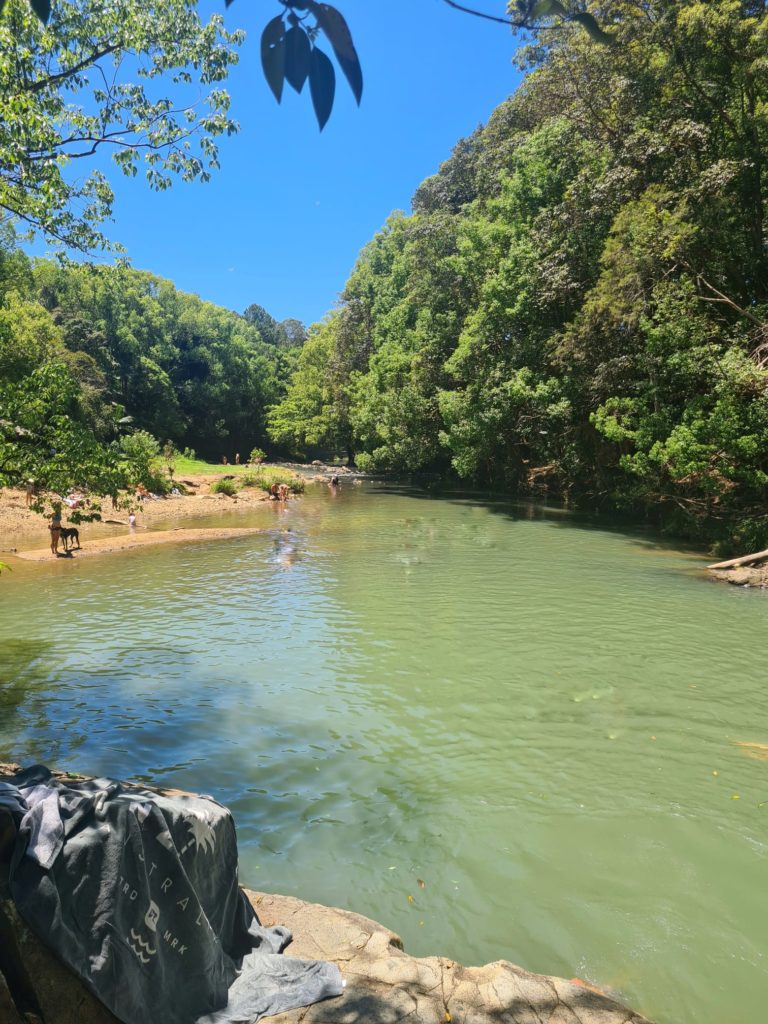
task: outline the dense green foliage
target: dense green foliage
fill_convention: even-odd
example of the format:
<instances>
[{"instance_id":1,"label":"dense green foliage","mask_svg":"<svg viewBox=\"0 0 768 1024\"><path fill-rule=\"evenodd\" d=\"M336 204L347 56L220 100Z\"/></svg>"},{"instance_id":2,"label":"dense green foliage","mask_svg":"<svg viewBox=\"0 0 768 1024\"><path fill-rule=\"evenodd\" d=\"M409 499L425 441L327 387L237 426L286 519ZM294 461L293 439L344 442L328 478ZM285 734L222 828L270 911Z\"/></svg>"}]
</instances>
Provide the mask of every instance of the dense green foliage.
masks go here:
<instances>
[{"instance_id":1,"label":"dense green foliage","mask_svg":"<svg viewBox=\"0 0 768 1024\"><path fill-rule=\"evenodd\" d=\"M540 35L519 57L531 70L522 87L417 190L411 216L395 215L360 256L337 311L311 334L286 397L271 414L271 435L299 450L315 446L348 451L362 467L402 471L437 469L510 490L541 489L600 505L658 514L668 527L693 535L726 537L747 544L768 544L768 401L768 258L764 226L768 121L768 21L762 3L739 0L616 0L598 7L618 45L601 47L576 28Z\"/></svg>"},{"instance_id":2,"label":"dense green foliage","mask_svg":"<svg viewBox=\"0 0 768 1024\"><path fill-rule=\"evenodd\" d=\"M296 358L289 344L264 342L258 329L241 316L176 290L170 282L125 267L61 266L45 261L31 262L16 249L11 234L0 243L0 485L32 479L56 491L87 484L95 493L108 494L138 479L157 490L163 487L156 468L174 465L176 448L193 447L218 460L222 453L248 452L265 438L265 410L282 396L286 377ZM294 320L274 327L279 336L299 329Z\"/></svg>"},{"instance_id":3,"label":"dense green foliage","mask_svg":"<svg viewBox=\"0 0 768 1024\"><path fill-rule=\"evenodd\" d=\"M165 190L174 178L206 180L217 165L217 138L238 130L229 113L229 96L221 86L234 62L244 34L225 30L220 14L203 23L198 16L196 0L119 0L99 4L88 0L55 0L45 27L25 0L8 0L0 8L0 208L48 239L85 251L106 244L98 226L110 216L114 194L103 173L67 173L67 165L88 164L97 152L109 151L123 174L134 176L143 165L150 188Z\"/></svg>"}]
</instances>

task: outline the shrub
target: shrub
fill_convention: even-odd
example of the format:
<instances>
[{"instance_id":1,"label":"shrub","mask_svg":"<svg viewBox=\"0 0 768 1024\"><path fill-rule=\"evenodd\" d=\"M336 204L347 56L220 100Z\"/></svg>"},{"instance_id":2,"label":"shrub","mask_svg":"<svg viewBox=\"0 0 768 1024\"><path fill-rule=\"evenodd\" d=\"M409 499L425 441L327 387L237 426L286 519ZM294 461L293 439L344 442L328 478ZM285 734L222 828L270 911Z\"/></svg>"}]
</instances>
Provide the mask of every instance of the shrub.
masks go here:
<instances>
[{"instance_id":1,"label":"shrub","mask_svg":"<svg viewBox=\"0 0 768 1024\"><path fill-rule=\"evenodd\" d=\"M119 449L129 462L132 470L139 480L149 487L149 482L160 454L160 444L149 432L138 430L123 437L119 440Z\"/></svg>"},{"instance_id":2,"label":"shrub","mask_svg":"<svg viewBox=\"0 0 768 1024\"><path fill-rule=\"evenodd\" d=\"M212 485L211 490L212 493L220 493L232 497L237 493L237 487L234 480L222 479L217 481Z\"/></svg>"},{"instance_id":3,"label":"shrub","mask_svg":"<svg viewBox=\"0 0 768 1024\"><path fill-rule=\"evenodd\" d=\"M265 491L269 492L273 484L287 484L293 493L304 493L305 484L303 479L287 470L271 467L259 467L258 469L246 472L240 476L240 480L244 486L252 486L259 487Z\"/></svg>"},{"instance_id":4,"label":"shrub","mask_svg":"<svg viewBox=\"0 0 768 1024\"><path fill-rule=\"evenodd\" d=\"M260 464L266 457L266 452L262 449L258 447L254 447L251 451L248 461L251 463Z\"/></svg>"}]
</instances>

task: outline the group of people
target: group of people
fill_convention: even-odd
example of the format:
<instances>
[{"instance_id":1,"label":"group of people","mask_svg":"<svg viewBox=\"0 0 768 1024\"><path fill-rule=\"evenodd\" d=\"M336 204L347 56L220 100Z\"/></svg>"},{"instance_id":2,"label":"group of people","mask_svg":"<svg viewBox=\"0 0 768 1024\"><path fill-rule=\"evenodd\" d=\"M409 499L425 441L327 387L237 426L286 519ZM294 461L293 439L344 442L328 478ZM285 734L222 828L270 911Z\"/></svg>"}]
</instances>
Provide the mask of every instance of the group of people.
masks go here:
<instances>
[{"instance_id":1,"label":"group of people","mask_svg":"<svg viewBox=\"0 0 768 1024\"><path fill-rule=\"evenodd\" d=\"M281 502L286 502L288 499L290 491L288 484L274 482L270 489L270 496L272 500L277 500Z\"/></svg>"}]
</instances>

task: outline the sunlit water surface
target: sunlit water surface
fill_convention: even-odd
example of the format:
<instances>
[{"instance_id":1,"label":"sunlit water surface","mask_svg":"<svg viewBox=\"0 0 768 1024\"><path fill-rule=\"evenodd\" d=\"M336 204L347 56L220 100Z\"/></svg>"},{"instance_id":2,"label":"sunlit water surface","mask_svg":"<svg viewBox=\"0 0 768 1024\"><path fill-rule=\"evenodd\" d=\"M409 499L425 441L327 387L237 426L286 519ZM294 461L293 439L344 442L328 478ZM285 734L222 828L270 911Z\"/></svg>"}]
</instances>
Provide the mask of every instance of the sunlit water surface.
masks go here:
<instances>
[{"instance_id":1,"label":"sunlit water surface","mask_svg":"<svg viewBox=\"0 0 768 1024\"><path fill-rule=\"evenodd\" d=\"M768 762L743 743L768 743L765 648L768 595L714 585L701 578L702 559L644 537L575 521L565 513L367 486L346 486L336 498L320 487L282 511L270 505L237 524L263 525L266 533L242 539L39 565L18 564L0 579L0 758L165 784L212 794L232 808L238 825L242 880L252 886L353 909L391 926L414 954L444 954L468 964L506 958L536 971L582 977L613 990L660 1024L747 1024L764 1019L768 995Z\"/></svg>"}]
</instances>

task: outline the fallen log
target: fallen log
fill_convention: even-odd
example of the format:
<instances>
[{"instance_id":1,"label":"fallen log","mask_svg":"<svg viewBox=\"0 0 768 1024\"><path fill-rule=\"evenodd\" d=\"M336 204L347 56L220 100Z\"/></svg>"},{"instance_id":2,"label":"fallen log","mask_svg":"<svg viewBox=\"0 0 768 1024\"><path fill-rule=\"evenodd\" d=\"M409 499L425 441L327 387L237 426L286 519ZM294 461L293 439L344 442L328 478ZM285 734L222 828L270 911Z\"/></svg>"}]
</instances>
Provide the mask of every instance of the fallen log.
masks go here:
<instances>
[{"instance_id":1,"label":"fallen log","mask_svg":"<svg viewBox=\"0 0 768 1024\"><path fill-rule=\"evenodd\" d=\"M708 570L722 570L750 565L767 560L768 560L768 549L759 552L729 560L707 566Z\"/></svg>"}]
</instances>

